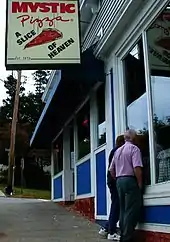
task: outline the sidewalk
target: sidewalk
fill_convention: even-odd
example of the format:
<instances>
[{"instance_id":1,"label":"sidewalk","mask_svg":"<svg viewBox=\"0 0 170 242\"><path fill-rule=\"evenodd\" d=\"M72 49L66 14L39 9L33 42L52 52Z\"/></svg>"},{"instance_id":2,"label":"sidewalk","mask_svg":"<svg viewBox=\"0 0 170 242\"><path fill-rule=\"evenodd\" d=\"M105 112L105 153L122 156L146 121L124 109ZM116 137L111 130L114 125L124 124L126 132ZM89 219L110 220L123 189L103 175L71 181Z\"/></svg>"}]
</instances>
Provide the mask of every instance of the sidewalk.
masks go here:
<instances>
[{"instance_id":1,"label":"sidewalk","mask_svg":"<svg viewBox=\"0 0 170 242\"><path fill-rule=\"evenodd\" d=\"M85 242L99 242L106 241L99 237L98 232L99 226L94 223L90 222L84 218L58 205L48 201L44 201L29 199L25 199L3 198L1 196L0 201L1 210L0 215L0 241L5 242L44 242Z\"/></svg>"}]
</instances>

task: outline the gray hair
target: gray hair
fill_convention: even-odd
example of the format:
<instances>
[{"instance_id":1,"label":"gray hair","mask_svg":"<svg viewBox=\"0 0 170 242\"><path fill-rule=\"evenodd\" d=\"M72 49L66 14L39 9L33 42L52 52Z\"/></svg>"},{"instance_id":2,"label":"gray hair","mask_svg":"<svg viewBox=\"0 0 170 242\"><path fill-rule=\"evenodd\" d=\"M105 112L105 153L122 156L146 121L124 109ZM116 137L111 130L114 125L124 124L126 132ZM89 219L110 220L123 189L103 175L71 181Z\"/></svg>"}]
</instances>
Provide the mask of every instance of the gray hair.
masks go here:
<instances>
[{"instance_id":1,"label":"gray hair","mask_svg":"<svg viewBox=\"0 0 170 242\"><path fill-rule=\"evenodd\" d=\"M135 130L131 129L127 130L124 134L124 137L125 141L128 141L132 142L136 136L137 134Z\"/></svg>"}]
</instances>

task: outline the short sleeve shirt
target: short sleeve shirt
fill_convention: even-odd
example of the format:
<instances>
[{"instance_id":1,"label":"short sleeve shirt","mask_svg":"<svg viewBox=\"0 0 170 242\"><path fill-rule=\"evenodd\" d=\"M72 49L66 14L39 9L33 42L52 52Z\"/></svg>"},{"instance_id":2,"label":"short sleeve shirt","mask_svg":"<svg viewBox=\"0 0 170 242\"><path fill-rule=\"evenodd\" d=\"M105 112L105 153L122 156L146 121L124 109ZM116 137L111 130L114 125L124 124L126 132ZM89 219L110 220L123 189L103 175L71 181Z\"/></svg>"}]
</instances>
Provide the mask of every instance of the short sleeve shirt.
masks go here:
<instances>
[{"instance_id":1,"label":"short sleeve shirt","mask_svg":"<svg viewBox=\"0 0 170 242\"><path fill-rule=\"evenodd\" d=\"M129 142L126 142L123 146L118 149L117 149L115 153L109 169L110 171L114 170L116 174L116 177L125 176L134 176L134 168L139 167L143 167L141 155L141 153L138 147L133 144Z\"/></svg>"}]
</instances>

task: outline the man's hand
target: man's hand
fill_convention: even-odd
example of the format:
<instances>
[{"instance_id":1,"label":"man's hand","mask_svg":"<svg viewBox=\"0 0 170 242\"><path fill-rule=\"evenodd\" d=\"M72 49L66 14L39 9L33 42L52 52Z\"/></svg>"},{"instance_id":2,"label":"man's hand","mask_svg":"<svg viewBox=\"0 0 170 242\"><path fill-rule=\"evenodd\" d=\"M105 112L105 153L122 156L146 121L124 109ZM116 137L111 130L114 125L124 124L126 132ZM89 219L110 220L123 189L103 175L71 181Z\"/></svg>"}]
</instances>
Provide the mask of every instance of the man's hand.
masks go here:
<instances>
[{"instance_id":1,"label":"man's hand","mask_svg":"<svg viewBox=\"0 0 170 242\"><path fill-rule=\"evenodd\" d=\"M135 167L134 169L135 177L136 175L138 185L141 190L143 187L142 174L142 167Z\"/></svg>"},{"instance_id":2,"label":"man's hand","mask_svg":"<svg viewBox=\"0 0 170 242\"><path fill-rule=\"evenodd\" d=\"M115 170L113 169L110 170L109 168L109 171L113 179L117 179L116 178Z\"/></svg>"}]
</instances>

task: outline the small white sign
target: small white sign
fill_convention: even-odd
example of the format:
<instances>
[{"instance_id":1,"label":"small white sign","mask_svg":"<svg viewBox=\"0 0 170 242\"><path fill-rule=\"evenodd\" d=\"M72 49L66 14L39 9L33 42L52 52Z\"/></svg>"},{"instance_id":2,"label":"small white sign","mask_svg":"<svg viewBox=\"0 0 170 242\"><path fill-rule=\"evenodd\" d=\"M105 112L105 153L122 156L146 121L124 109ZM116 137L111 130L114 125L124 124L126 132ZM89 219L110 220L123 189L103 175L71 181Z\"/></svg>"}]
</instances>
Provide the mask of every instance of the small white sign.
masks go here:
<instances>
[{"instance_id":1,"label":"small white sign","mask_svg":"<svg viewBox=\"0 0 170 242\"><path fill-rule=\"evenodd\" d=\"M151 69L153 70L157 70L170 71L170 11L166 10L160 15L152 25L147 32L148 40L149 56L149 60L151 65Z\"/></svg>"},{"instance_id":2,"label":"small white sign","mask_svg":"<svg viewBox=\"0 0 170 242\"><path fill-rule=\"evenodd\" d=\"M6 67L13 65L39 65L80 63L79 22L79 17L78 1L76 0L26 0L7 0L7 8L8 12L7 19L7 27L6 50Z\"/></svg>"}]
</instances>

